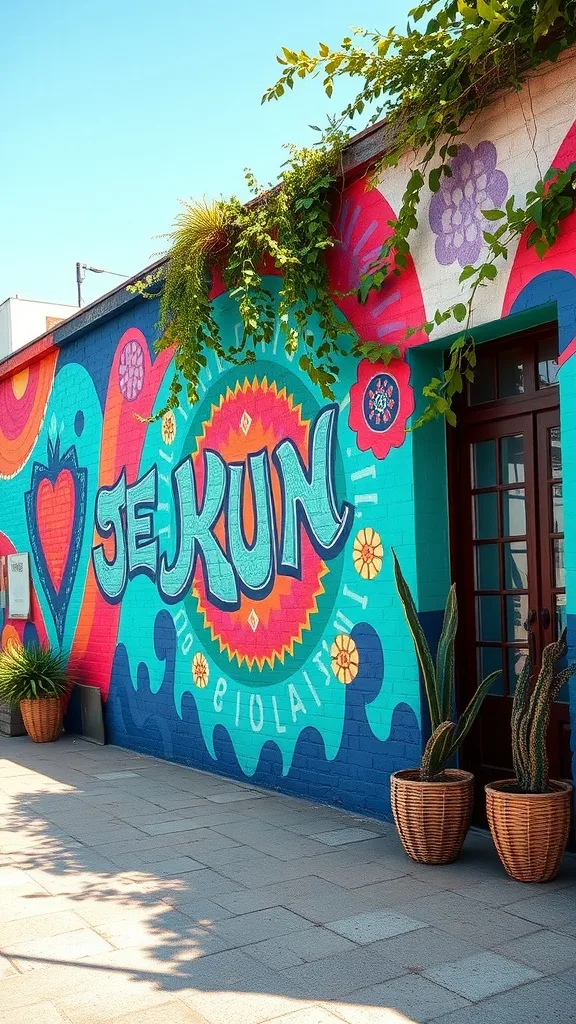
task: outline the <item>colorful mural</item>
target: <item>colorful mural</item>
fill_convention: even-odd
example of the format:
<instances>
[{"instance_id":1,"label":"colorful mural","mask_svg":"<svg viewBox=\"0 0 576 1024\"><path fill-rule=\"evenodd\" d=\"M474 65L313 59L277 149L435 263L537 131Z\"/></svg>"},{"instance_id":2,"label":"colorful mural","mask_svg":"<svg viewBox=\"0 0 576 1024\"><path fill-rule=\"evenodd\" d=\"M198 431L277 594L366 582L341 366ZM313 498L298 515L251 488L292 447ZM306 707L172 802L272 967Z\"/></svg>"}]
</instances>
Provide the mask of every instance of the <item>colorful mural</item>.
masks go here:
<instances>
[{"instance_id":1,"label":"colorful mural","mask_svg":"<svg viewBox=\"0 0 576 1024\"><path fill-rule=\"evenodd\" d=\"M401 455L413 402L408 364L399 359L389 366L351 362L333 403L324 401L285 352L279 334L250 369L225 366L214 356L203 373L200 403L170 411L154 422L144 422L165 404L171 373L170 354L153 355L155 304L142 302L130 321L105 328L105 344L95 330L89 343L50 352L55 377L35 420L35 441L29 454L23 446L18 473L3 482L3 501L13 510L9 539L16 549L30 550L38 616L47 636L67 648L77 677L102 687L110 739L140 749L324 799L384 813L388 803L387 776L398 763L413 764L420 746L418 683L406 674L407 638L398 643L403 617L394 593L388 544L405 545L404 524L385 500L387 473L410 480L410 459ZM223 292L214 299L223 335L236 331L235 304ZM14 377L2 385L13 403L24 399L23 383ZM385 672L383 637L396 637L397 657L391 647ZM374 770L364 791L357 784L369 763ZM344 244L338 259L348 259Z\"/></svg>"},{"instance_id":2,"label":"colorful mural","mask_svg":"<svg viewBox=\"0 0 576 1024\"><path fill-rule=\"evenodd\" d=\"M401 612L393 600L393 584L376 524L381 521L384 463L370 448L360 451L351 415L351 379L341 381L336 403L323 402L299 373L278 340L248 372L211 361L203 378L201 402L169 413L146 430L138 476L130 482L124 469L111 485L99 488L94 512L97 535L91 558L99 593L107 603L121 602L116 658L112 673L110 720L126 737L137 720L147 732L166 712L170 687L171 723L160 742L164 753L252 777L290 776L305 733L314 735L309 775L325 783L330 764L349 740L346 731L348 690L369 684L374 741L386 745L395 713L407 716L407 746L418 744L418 688L399 685L398 699L382 691L382 650L375 677L362 662L362 644L379 647L383 608L388 610L391 629L401 629ZM223 332L235 329L233 304L224 293L215 300ZM150 628L133 643L130 638L141 609L146 608ZM403 363L397 387L407 404L411 399L408 367ZM395 427L396 417L373 425L375 443ZM164 403L170 375L166 372L153 407ZM174 730L174 715L185 725L195 708L185 736Z\"/></svg>"},{"instance_id":3,"label":"colorful mural","mask_svg":"<svg viewBox=\"0 0 576 1024\"><path fill-rule=\"evenodd\" d=\"M199 401L150 420L165 405L172 373L170 352L153 353L157 303L131 300L114 318L97 320L71 341L57 330L25 365L5 366L0 385L0 553L30 550L34 591L32 622L23 625L2 620L2 642L18 637L49 639L69 651L73 674L103 691L109 738L122 745L361 811L387 814L389 772L418 762L423 735L418 668L394 585L390 549L393 545L418 598L423 624L437 624L445 580L427 580L426 560L416 553L438 543L433 527L438 511L415 481L415 441L407 428L416 404L417 348L427 336L417 331L406 341L406 327L417 328L437 306L438 271L442 268L442 288L456 288L461 265L478 257L482 243L482 208L502 203L515 186L494 145L483 134L462 149L439 193L429 199L427 234L404 273L360 305L352 293L390 231L393 207L381 190L356 180L344 193L329 262L336 306L364 340L400 344L401 356L388 365L350 360L338 381L334 401L327 402L298 368L298 355L286 355L279 330L249 368L224 365L212 354L202 374ZM559 242L542 264L522 241L509 271L503 304L488 310L485 320L557 302L562 364L576 348L573 224L567 223ZM232 299L216 285L213 299L223 337L233 338L240 328ZM574 159L575 134L571 130L556 157L558 162ZM573 367L562 367L561 389L576 385ZM448 547L431 565L448 564ZM279 289L278 277L268 277L269 290ZM569 467L564 474L567 488L574 487Z\"/></svg>"}]
</instances>

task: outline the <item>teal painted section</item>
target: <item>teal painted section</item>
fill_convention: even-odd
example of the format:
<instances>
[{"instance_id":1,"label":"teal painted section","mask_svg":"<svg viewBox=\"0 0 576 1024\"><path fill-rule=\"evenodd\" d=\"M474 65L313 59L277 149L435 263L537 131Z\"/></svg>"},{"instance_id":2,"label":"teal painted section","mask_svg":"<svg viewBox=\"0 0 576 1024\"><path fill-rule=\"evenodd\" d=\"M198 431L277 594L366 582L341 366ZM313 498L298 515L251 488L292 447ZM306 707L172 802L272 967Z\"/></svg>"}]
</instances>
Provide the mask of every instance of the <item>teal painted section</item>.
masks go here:
<instances>
[{"instance_id":1,"label":"teal painted section","mask_svg":"<svg viewBox=\"0 0 576 1024\"><path fill-rule=\"evenodd\" d=\"M345 364L332 402L324 399L284 350L280 333L249 367L223 366L212 353L200 378L200 401L153 419L165 405L173 372L169 353L153 354L155 302L143 302L51 354L56 374L35 419L22 419L22 436L35 429L34 446L12 477L0 480L3 513L0 551L31 549L35 631L68 650L75 678L102 688L109 739L123 745L371 813L388 813L390 771L417 763L420 751L420 695L416 657L395 587L390 550L393 545L416 594L417 566L413 436L404 430L414 402L408 365L400 359L388 367L351 359ZM32 384L24 378L0 384L0 429L11 430L10 408ZM214 303L223 338L233 337L239 325L236 305L224 292ZM272 293L279 289L278 278L268 279Z\"/></svg>"},{"instance_id":2,"label":"teal painted section","mask_svg":"<svg viewBox=\"0 0 576 1024\"><path fill-rule=\"evenodd\" d=\"M447 429L443 419L438 419L415 431L412 437L414 494L415 544L416 548L418 608L421 613L434 612L444 607L451 580L450 570L448 488L447 471L446 435ZM423 410L425 401L421 389L432 377L442 374L443 353L418 349L410 353L409 358L412 368L412 379L415 392L418 397L416 416Z\"/></svg>"}]
</instances>

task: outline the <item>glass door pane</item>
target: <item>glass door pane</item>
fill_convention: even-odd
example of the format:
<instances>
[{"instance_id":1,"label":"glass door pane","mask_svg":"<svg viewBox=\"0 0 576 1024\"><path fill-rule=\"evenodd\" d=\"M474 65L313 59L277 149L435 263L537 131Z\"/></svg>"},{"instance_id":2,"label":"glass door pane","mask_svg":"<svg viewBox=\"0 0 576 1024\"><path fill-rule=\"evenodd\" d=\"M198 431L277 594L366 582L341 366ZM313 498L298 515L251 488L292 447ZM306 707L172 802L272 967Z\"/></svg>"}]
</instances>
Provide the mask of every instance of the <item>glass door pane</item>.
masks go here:
<instances>
[{"instance_id":1,"label":"glass door pane","mask_svg":"<svg viewBox=\"0 0 576 1024\"><path fill-rule=\"evenodd\" d=\"M494 430L495 437L481 437L470 444L471 487L469 512L472 528L473 564L474 639L477 650L477 682L490 672L499 669L503 675L492 685L491 696L507 696L513 692L518 672L527 652L527 635L526 624L530 603L530 562L529 541L530 535L529 524L534 518L528 507L530 491L526 484L533 474L529 456L532 451L531 418L519 417L511 421L512 429L507 430L501 422L481 430L482 435Z\"/></svg>"}]
</instances>

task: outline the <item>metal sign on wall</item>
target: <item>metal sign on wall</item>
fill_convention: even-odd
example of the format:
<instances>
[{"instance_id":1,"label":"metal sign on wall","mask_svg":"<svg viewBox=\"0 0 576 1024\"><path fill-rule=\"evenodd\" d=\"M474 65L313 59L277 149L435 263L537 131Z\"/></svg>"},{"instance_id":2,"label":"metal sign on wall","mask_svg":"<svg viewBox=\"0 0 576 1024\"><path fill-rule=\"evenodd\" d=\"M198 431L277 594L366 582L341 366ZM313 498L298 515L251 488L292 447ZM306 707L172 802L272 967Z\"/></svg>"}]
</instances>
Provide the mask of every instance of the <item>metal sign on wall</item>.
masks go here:
<instances>
[{"instance_id":1,"label":"metal sign on wall","mask_svg":"<svg viewBox=\"0 0 576 1024\"><path fill-rule=\"evenodd\" d=\"M8 618L15 619L28 619L30 615L30 586L29 557L28 553L9 554L6 559L7 576Z\"/></svg>"}]
</instances>

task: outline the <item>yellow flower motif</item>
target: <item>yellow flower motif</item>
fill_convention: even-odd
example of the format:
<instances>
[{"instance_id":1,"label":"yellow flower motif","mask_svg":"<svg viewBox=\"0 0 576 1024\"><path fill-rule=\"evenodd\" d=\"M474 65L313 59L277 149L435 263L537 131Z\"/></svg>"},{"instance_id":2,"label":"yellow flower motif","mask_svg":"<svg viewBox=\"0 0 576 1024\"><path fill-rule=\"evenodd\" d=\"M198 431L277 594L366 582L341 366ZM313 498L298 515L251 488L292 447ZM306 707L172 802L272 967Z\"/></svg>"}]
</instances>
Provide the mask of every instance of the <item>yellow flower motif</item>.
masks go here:
<instances>
[{"instance_id":1,"label":"yellow flower motif","mask_svg":"<svg viewBox=\"0 0 576 1024\"><path fill-rule=\"evenodd\" d=\"M176 422L174 414L172 410L168 410L162 418L161 434L163 442L167 445L171 445L174 441L176 436Z\"/></svg>"},{"instance_id":2,"label":"yellow flower motif","mask_svg":"<svg viewBox=\"0 0 576 1024\"><path fill-rule=\"evenodd\" d=\"M209 666L206 658L203 653L199 652L194 655L192 662L192 675L194 684L200 688L204 688L208 685L209 677Z\"/></svg>"},{"instance_id":3,"label":"yellow flower motif","mask_svg":"<svg viewBox=\"0 0 576 1024\"><path fill-rule=\"evenodd\" d=\"M358 672L359 664L359 656L357 647L353 639L347 633L342 633L337 635L331 647L330 653L332 661L332 669L336 677L341 683L348 684L354 680Z\"/></svg>"},{"instance_id":4,"label":"yellow flower motif","mask_svg":"<svg viewBox=\"0 0 576 1024\"><path fill-rule=\"evenodd\" d=\"M371 527L360 529L354 540L352 556L354 567L363 579L371 580L377 576L382 567L384 551L380 535Z\"/></svg>"}]
</instances>

